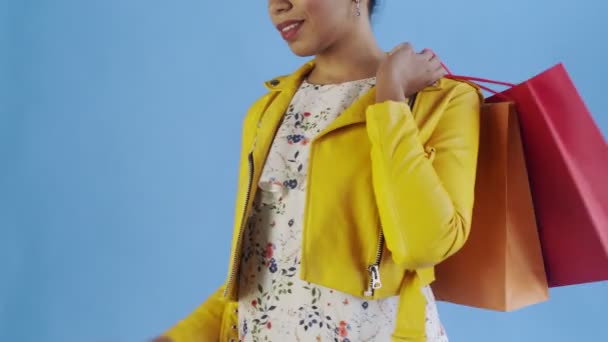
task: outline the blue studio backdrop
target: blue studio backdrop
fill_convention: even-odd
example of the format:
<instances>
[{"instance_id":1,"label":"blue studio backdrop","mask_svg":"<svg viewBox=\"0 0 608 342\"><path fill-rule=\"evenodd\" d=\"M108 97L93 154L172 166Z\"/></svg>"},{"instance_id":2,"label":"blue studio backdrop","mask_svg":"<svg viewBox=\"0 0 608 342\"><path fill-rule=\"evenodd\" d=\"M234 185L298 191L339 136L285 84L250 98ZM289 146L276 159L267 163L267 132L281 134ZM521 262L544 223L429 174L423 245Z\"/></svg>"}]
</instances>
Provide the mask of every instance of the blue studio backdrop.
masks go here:
<instances>
[{"instance_id":1,"label":"blue studio backdrop","mask_svg":"<svg viewBox=\"0 0 608 342\"><path fill-rule=\"evenodd\" d=\"M267 18L267 1L139 0L0 0L0 341L31 342L119 342L146 341L189 313L224 280L228 261L242 117L250 104L265 91L262 81L295 70L304 60L293 56ZM412 41L416 48L432 47L455 72L514 82L526 79L558 62L564 62L605 136L608 132L608 106L606 102L608 2L601 0L419 1L383 0L374 24L381 46L388 50L401 41ZM551 290L551 301L509 314L485 311L441 303L440 313L453 342L608 341L607 317L608 287L607 282Z\"/></svg>"}]
</instances>

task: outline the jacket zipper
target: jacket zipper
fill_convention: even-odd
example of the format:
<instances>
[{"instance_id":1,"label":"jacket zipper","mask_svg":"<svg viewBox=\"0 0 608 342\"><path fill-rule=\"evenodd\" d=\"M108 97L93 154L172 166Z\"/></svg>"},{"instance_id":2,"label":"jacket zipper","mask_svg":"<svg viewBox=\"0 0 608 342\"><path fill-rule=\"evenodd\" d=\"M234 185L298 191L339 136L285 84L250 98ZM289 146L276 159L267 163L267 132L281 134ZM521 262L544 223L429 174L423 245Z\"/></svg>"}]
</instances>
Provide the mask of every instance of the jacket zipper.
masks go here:
<instances>
[{"instance_id":1,"label":"jacket zipper","mask_svg":"<svg viewBox=\"0 0 608 342\"><path fill-rule=\"evenodd\" d=\"M380 267L382 258L384 243L384 236L382 227L380 227L377 249L376 253L376 257L373 264L368 267L368 271L370 278L368 289L364 292L364 296L369 297L373 297L375 294L375 290L380 289L382 286L380 274ZM411 110L413 111L416 100L418 94L417 93L409 98L408 104Z\"/></svg>"},{"instance_id":2,"label":"jacket zipper","mask_svg":"<svg viewBox=\"0 0 608 342\"><path fill-rule=\"evenodd\" d=\"M242 237L245 226L247 224L247 220L246 216L252 190L252 185L255 171L254 164L254 152L257 144L259 131L262 125L263 114L258 120L252 146L248 155L248 166L249 176L247 189L241 222L237 238L237 243L235 251L235 257L232 261L232 270L229 276L224 292L224 297L226 297L230 288L231 288L240 266ZM276 92L268 101L264 110L265 111L268 106L268 104L272 102L276 96Z\"/></svg>"},{"instance_id":3,"label":"jacket zipper","mask_svg":"<svg viewBox=\"0 0 608 342\"><path fill-rule=\"evenodd\" d=\"M228 293L228 289L230 289L238 272L240 265L240 252L242 240L243 231L247 221L246 218L247 207L250 199L253 180L254 174L254 166L253 149L248 156L248 166L249 176L247 189L243 211L242 219L237 238L237 243L235 251L235 256L232 262L232 270L225 288L224 293L225 298Z\"/></svg>"},{"instance_id":4,"label":"jacket zipper","mask_svg":"<svg viewBox=\"0 0 608 342\"><path fill-rule=\"evenodd\" d=\"M368 272L370 276L370 279L367 291L363 293L367 297L373 297L375 293L375 290L380 289L382 286L380 274L380 266L382 258L383 253L384 241L384 236L382 228L380 228L379 236L376 254L376 257L373 264L368 266Z\"/></svg>"}]
</instances>

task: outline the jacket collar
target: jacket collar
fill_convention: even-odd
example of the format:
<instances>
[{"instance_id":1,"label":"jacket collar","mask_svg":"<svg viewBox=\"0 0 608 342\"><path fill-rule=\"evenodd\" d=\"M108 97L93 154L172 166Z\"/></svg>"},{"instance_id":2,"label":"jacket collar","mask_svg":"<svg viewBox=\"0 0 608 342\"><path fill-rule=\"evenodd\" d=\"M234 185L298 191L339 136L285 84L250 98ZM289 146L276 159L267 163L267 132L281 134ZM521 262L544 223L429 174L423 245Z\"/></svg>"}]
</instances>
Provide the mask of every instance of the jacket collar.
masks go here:
<instances>
[{"instance_id":1,"label":"jacket collar","mask_svg":"<svg viewBox=\"0 0 608 342\"><path fill-rule=\"evenodd\" d=\"M273 93L277 95L271 106L269 106L266 115L264 115L264 122L261 137L265 137L263 142L260 140L263 152L269 145L272 137L278 126L283 115L293 96L306 76L311 72L315 64L313 59L303 65L293 73L289 75L277 77L265 82L265 86ZM366 108L375 103L375 87L358 99L329 125L321 132L317 136L315 140L319 139L330 132L352 124L361 123L366 121ZM422 93L440 90L443 88L445 80L441 79L435 85L427 87L421 91Z\"/></svg>"},{"instance_id":2,"label":"jacket collar","mask_svg":"<svg viewBox=\"0 0 608 342\"><path fill-rule=\"evenodd\" d=\"M297 88L308 74L311 72L315 65L314 60L310 60L290 75L279 76L265 82L264 85L271 91L281 91L287 89Z\"/></svg>"},{"instance_id":3,"label":"jacket collar","mask_svg":"<svg viewBox=\"0 0 608 342\"><path fill-rule=\"evenodd\" d=\"M264 85L271 91L281 91L287 89L297 88L308 74L314 69L315 63L314 59L307 62L290 75L279 76L265 82L264 81ZM436 91L440 90L444 87L445 79L441 79L433 85L427 87L420 92Z\"/></svg>"}]
</instances>

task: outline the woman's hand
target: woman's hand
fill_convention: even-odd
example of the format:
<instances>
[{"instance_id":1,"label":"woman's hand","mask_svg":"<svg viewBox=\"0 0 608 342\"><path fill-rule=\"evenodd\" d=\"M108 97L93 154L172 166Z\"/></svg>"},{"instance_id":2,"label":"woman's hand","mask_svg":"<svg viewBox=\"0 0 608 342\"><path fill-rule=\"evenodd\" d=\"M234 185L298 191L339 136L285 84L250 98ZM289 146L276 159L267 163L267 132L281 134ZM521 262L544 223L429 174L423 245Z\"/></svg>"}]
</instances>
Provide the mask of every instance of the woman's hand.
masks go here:
<instances>
[{"instance_id":1,"label":"woman's hand","mask_svg":"<svg viewBox=\"0 0 608 342\"><path fill-rule=\"evenodd\" d=\"M381 63L377 71L376 78L376 102L393 101L403 102L408 97L418 92L424 88L435 83L442 77L446 75L446 70L442 67L440 59L433 54L430 50L425 49L420 53L416 53L410 43L404 43L395 47Z\"/></svg>"}]
</instances>

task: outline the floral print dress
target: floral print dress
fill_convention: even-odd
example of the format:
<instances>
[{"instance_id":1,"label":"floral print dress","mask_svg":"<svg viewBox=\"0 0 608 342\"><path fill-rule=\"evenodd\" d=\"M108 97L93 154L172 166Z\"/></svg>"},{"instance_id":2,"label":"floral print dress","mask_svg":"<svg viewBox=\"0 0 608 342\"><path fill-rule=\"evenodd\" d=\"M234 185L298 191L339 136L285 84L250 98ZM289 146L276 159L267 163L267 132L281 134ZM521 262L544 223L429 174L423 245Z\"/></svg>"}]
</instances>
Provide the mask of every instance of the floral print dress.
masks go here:
<instances>
[{"instance_id":1,"label":"floral print dress","mask_svg":"<svg viewBox=\"0 0 608 342\"><path fill-rule=\"evenodd\" d=\"M251 215L248 219L245 231L240 272L238 309L239 317L239 332L241 341L270 341L274 342L301 341L328 342L388 342L394 329L399 297L393 297L380 300L367 300L303 281L299 277L303 214L305 206L307 165L310 141L359 97L371 89L375 83L375 78L330 85L315 85L304 81L296 93L276 134L263 170ZM439 320L434 299L429 287L423 288L427 301L426 333L429 342L443 342L448 341Z\"/></svg>"}]
</instances>

